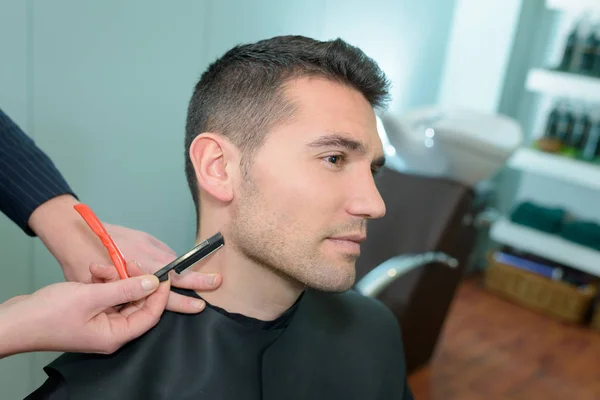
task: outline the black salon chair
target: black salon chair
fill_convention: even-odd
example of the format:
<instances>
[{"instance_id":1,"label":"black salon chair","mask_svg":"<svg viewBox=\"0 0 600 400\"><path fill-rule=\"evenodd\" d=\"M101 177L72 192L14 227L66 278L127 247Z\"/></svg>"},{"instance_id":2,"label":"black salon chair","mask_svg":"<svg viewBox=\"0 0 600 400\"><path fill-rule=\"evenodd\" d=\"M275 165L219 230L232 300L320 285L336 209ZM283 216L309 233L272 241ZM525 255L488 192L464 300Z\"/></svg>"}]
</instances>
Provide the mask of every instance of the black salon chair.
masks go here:
<instances>
[{"instance_id":1,"label":"black salon chair","mask_svg":"<svg viewBox=\"0 0 600 400\"><path fill-rule=\"evenodd\" d=\"M403 174L390 169L384 169L376 182L387 208L386 216L380 220L370 221L368 227L368 238L362 245L360 257L357 262L357 282L355 289L367 296L375 297L387 306L398 318L402 330L405 349L407 369L409 373L428 363L433 353L456 290L468 264L470 255L476 245L477 231L474 224L475 216L481 212L485 204L477 201L473 190L457 182L445 179Z\"/></svg>"}]
</instances>

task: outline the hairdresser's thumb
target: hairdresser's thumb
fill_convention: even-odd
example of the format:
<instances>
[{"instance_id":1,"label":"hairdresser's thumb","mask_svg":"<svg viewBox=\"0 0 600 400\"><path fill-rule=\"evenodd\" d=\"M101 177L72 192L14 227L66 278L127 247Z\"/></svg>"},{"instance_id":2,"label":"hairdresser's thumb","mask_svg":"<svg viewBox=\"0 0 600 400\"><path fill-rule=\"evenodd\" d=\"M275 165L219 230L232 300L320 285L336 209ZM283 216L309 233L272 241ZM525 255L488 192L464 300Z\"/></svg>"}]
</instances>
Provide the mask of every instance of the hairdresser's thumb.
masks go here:
<instances>
[{"instance_id":1,"label":"hairdresser's thumb","mask_svg":"<svg viewBox=\"0 0 600 400\"><path fill-rule=\"evenodd\" d=\"M96 305L100 311L107 308L143 299L155 291L159 285L159 281L157 277L153 275L143 275L113 282L97 284L92 284L94 292L93 297L96 301Z\"/></svg>"}]
</instances>

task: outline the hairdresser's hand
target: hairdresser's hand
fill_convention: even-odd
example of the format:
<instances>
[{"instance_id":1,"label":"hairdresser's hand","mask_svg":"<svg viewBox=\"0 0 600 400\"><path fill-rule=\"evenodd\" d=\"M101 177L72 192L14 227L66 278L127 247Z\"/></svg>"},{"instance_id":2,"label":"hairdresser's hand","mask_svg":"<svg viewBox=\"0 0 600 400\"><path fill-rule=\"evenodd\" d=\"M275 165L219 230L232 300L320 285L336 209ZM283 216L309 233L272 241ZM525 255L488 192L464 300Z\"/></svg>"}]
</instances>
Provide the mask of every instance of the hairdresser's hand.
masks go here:
<instances>
[{"instance_id":1,"label":"hairdresser's hand","mask_svg":"<svg viewBox=\"0 0 600 400\"><path fill-rule=\"evenodd\" d=\"M131 278L109 283L87 283L66 282L53 284L39 290L30 295L15 297L0 306L0 357L18 353L33 351L62 351L104 353L112 353L129 341L138 337L156 325L165 308L170 290L169 280L159 285L158 279L151 275L141 275L142 271L133 263L128 263L127 268ZM120 308L115 306L128 303Z\"/></svg>"},{"instance_id":2,"label":"hairdresser's hand","mask_svg":"<svg viewBox=\"0 0 600 400\"><path fill-rule=\"evenodd\" d=\"M67 280L82 282L91 282L92 277L87 267L91 263L109 266L113 265L106 250L100 241L74 209L73 206L80 203L71 195L63 195L45 202L34 211L29 221L30 226L58 261ZM147 233L112 224L103 223L108 232L120 248L126 259L137 260L147 273L154 273L176 258L174 251L157 239ZM172 286L200 291L216 289L221 283L221 275L207 274L187 270L183 275L171 274ZM171 292L167 307L171 311L185 313L197 313L204 308L203 302L197 303L194 299ZM117 279L116 270L108 268L115 271L115 280Z\"/></svg>"},{"instance_id":3,"label":"hairdresser's hand","mask_svg":"<svg viewBox=\"0 0 600 400\"><path fill-rule=\"evenodd\" d=\"M108 232L118 245L125 256L136 260L141 264L144 272L153 273L159 270L176 258L176 253L165 244L152 236L146 233L110 224L104 224ZM208 274L188 270L180 275L172 271L169 275L173 287L198 291L214 290L220 286L222 280L220 274ZM204 309L205 303L201 300L171 292L166 310L183 313L196 313ZM104 272L108 274L100 277L106 280L110 281L119 279L116 269L111 267Z\"/></svg>"},{"instance_id":4,"label":"hairdresser's hand","mask_svg":"<svg viewBox=\"0 0 600 400\"><path fill-rule=\"evenodd\" d=\"M187 313L196 313L202 311L205 307L205 302L199 299L178 294L171 291L169 297L168 301L172 308L166 307L171 311ZM178 275L173 270L169 274L169 279L174 287L174 281L178 281L177 287L183 288L187 288L195 290L206 290L207 285L203 279L210 276L210 274L203 275L196 273L186 273L182 275ZM90 267L93 282L113 282L120 280L117 270L111 265L107 266L103 265L92 264ZM220 275L215 275L215 286L210 288L216 288L221 282ZM145 273L151 272L145 266L141 266ZM200 281L194 281L200 277Z\"/></svg>"}]
</instances>

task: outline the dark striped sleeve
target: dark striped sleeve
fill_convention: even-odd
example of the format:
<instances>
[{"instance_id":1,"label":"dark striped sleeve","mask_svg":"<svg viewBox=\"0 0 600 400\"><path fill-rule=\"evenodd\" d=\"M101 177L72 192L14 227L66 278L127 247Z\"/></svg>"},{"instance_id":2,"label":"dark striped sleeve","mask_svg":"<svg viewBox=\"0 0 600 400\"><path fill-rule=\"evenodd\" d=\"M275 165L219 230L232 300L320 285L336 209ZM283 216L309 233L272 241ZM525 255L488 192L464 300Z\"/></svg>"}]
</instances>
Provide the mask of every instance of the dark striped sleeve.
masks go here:
<instances>
[{"instance_id":1,"label":"dark striped sleeve","mask_svg":"<svg viewBox=\"0 0 600 400\"><path fill-rule=\"evenodd\" d=\"M29 137L0 109L0 210L19 226L28 236L35 236L34 232L28 227L28 220L35 209L46 201L63 194L75 195L67 183L48 156L37 147L33 140Z\"/></svg>"}]
</instances>

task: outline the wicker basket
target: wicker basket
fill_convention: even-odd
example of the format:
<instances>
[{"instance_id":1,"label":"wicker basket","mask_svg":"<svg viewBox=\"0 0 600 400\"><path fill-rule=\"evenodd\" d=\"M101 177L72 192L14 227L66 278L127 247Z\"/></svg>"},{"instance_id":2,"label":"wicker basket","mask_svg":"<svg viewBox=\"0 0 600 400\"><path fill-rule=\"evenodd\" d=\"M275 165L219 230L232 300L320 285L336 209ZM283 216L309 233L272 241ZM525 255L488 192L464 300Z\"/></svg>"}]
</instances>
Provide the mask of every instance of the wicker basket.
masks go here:
<instances>
[{"instance_id":1,"label":"wicker basket","mask_svg":"<svg viewBox=\"0 0 600 400\"><path fill-rule=\"evenodd\" d=\"M580 289L568 283L549 279L496 261L490 255L489 265L485 273L485 285L488 289L498 293L526 307L537 310L556 317L567 322L579 323L584 319L598 290L597 284L588 285Z\"/></svg>"}]
</instances>

